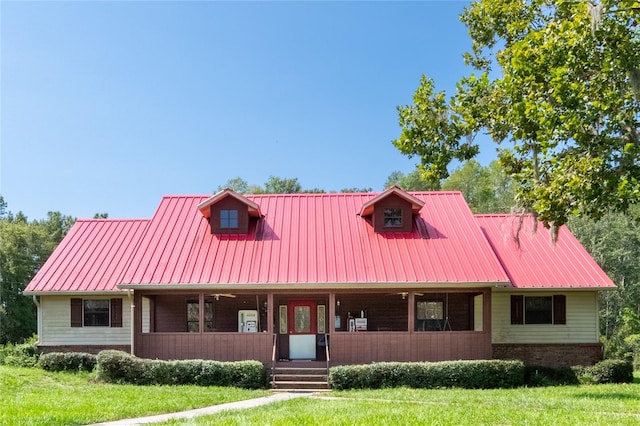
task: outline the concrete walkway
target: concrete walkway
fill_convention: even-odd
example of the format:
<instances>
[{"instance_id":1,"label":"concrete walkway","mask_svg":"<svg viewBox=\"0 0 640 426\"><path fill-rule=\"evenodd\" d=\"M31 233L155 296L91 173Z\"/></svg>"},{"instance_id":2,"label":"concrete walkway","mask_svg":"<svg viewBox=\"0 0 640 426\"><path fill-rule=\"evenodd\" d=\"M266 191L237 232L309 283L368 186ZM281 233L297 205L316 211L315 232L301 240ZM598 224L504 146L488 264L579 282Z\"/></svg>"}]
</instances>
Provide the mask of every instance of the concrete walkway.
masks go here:
<instances>
[{"instance_id":1,"label":"concrete walkway","mask_svg":"<svg viewBox=\"0 0 640 426\"><path fill-rule=\"evenodd\" d=\"M186 411L138 418L127 419L109 422L95 424L90 426L113 426L136 425L153 423L165 421L173 419L191 419L195 417L219 413L225 411L251 408L295 398L308 397L312 395L311 393L275 393L270 396L223 404Z\"/></svg>"}]
</instances>

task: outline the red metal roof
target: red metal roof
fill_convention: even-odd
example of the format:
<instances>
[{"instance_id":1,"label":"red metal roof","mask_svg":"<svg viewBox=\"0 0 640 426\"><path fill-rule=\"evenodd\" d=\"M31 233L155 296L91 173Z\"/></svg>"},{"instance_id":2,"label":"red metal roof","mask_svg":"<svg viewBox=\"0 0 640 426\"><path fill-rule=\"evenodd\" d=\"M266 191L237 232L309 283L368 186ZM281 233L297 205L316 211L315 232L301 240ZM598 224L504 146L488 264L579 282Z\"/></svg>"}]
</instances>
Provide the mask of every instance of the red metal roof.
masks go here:
<instances>
[{"instance_id":1,"label":"red metal roof","mask_svg":"<svg viewBox=\"0 0 640 426\"><path fill-rule=\"evenodd\" d=\"M420 213L426 236L415 227L413 233L374 233L371 223L358 215L360 208L378 194L361 193L246 195L247 199L257 204L265 216L260 232L251 231L249 235L211 235L207 220L198 212L198 205L208 198L203 196L168 196L163 198L128 268L120 280L124 284L294 284L407 283L504 283L508 280L461 194L457 192L411 193L425 204Z\"/></svg>"},{"instance_id":2,"label":"red metal roof","mask_svg":"<svg viewBox=\"0 0 640 426\"><path fill-rule=\"evenodd\" d=\"M146 227L148 220L127 220L96 219L92 220L78 220L66 236L26 288L26 293L61 292L83 292L87 291L104 292L116 291L119 280Z\"/></svg>"},{"instance_id":3,"label":"red metal roof","mask_svg":"<svg viewBox=\"0 0 640 426\"><path fill-rule=\"evenodd\" d=\"M212 235L208 221L198 209L210 196L165 196L151 220L79 220L28 286L26 293L67 292L106 292L133 286L163 285L295 285L299 287L348 284L485 285L513 285L519 288L571 288L614 287L612 282L566 228L562 228L556 246L552 246L547 230L540 226L536 236L532 238L525 222L519 248L511 237L514 227L510 216L473 216L460 192L417 192L410 195L422 205L411 233L375 233L370 219L357 214L380 194L368 193L245 195L248 201L258 206L264 217L253 221L248 235Z\"/></svg>"},{"instance_id":4,"label":"red metal roof","mask_svg":"<svg viewBox=\"0 0 640 426\"><path fill-rule=\"evenodd\" d=\"M508 274L513 286L519 288L607 288L616 286L585 249L564 225L560 228L557 241L553 244L548 230L540 223L533 234L533 219L526 217L519 233L519 245L514 239L518 227L519 217L510 215L477 215L476 218L486 235Z\"/></svg>"}]
</instances>

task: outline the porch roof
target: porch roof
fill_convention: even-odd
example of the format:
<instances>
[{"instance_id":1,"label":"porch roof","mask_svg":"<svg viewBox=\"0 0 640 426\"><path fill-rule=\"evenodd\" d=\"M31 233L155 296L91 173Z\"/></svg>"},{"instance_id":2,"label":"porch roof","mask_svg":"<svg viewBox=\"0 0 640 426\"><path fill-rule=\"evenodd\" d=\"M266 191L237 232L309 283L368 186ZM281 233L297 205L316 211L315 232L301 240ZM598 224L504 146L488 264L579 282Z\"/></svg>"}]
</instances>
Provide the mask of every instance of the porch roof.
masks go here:
<instances>
[{"instance_id":1,"label":"porch roof","mask_svg":"<svg viewBox=\"0 0 640 426\"><path fill-rule=\"evenodd\" d=\"M533 229L534 222L532 218L524 218L518 237L519 243L515 240L520 218L513 215L477 215L476 219L485 233L506 271L514 287L523 289L542 288L612 288L616 286L586 250L565 226L561 226L555 246L552 242L549 230L539 223L534 234Z\"/></svg>"}]
</instances>

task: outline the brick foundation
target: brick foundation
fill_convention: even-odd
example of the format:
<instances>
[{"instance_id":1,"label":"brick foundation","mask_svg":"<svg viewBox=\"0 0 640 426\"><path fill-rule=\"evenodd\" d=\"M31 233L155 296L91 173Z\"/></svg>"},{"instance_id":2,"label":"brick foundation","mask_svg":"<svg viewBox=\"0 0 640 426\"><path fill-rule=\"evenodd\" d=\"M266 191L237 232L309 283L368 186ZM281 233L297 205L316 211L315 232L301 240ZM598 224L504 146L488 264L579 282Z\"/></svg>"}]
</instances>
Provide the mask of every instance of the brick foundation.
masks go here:
<instances>
[{"instance_id":1,"label":"brick foundation","mask_svg":"<svg viewBox=\"0 0 640 426\"><path fill-rule=\"evenodd\" d=\"M96 354L103 350L118 350L130 353L130 345L99 345L101 346L93 345L62 345L60 346L38 346L38 350L42 353L61 352L81 352L85 353Z\"/></svg>"},{"instance_id":2,"label":"brick foundation","mask_svg":"<svg viewBox=\"0 0 640 426\"><path fill-rule=\"evenodd\" d=\"M523 361L527 365L532 365L554 367L560 367L580 365L593 365L602 359L603 349L601 343L595 343L591 344L493 344L493 359L518 359Z\"/></svg>"}]
</instances>

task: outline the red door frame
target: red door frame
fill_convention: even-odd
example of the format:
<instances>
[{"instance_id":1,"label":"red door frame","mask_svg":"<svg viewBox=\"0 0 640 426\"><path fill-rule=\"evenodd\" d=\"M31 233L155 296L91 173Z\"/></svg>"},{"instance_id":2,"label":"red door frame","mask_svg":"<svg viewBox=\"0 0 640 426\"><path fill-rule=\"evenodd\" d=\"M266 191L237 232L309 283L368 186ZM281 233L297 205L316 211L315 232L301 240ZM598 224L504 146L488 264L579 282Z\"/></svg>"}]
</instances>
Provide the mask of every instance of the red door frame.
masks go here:
<instances>
[{"instance_id":1,"label":"red door frame","mask_svg":"<svg viewBox=\"0 0 640 426\"><path fill-rule=\"evenodd\" d=\"M301 334L305 335L312 334L317 334L317 302L310 300L293 300L288 302L288 316L287 320L288 322L289 334L294 334L292 335ZM299 307L304 306L309 307L310 315L310 331L300 333L296 332L295 328L295 307Z\"/></svg>"}]
</instances>

